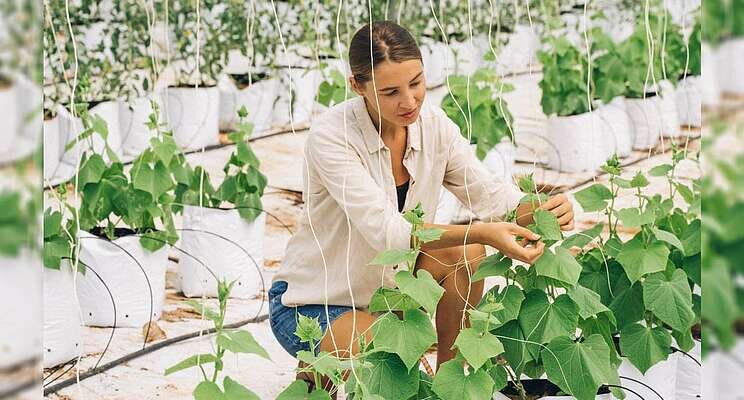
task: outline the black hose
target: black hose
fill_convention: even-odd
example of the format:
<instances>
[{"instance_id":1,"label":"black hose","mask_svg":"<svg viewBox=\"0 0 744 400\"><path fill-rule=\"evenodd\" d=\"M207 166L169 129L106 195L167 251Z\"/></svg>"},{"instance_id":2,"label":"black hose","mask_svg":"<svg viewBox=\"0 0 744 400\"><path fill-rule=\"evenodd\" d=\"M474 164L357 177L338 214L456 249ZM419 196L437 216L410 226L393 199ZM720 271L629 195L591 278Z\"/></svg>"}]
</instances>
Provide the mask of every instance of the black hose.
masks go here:
<instances>
[{"instance_id":1,"label":"black hose","mask_svg":"<svg viewBox=\"0 0 744 400\"><path fill-rule=\"evenodd\" d=\"M612 387L619 388L623 390L625 390L637 396L639 399L644 400L645 400L645 398L635 391L633 390L620 385L615 385L607 384L606 387Z\"/></svg>"},{"instance_id":2,"label":"black hose","mask_svg":"<svg viewBox=\"0 0 744 400\"><path fill-rule=\"evenodd\" d=\"M79 381L86 379L106 371L127 362L158 350L173 344L194 338L215 333L217 328L209 328L211 329L202 330L186 334L159 342L155 344L126 355L103 365L80 374ZM50 387L44 388L44 396L55 393L78 382L78 378L74 377L63 381ZM250 323L256 323L264 321L268 319L268 315L264 314L253 318L225 325L222 329L235 329Z\"/></svg>"},{"instance_id":3,"label":"black hose","mask_svg":"<svg viewBox=\"0 0 744 400\"><path fill-rule=\"evenodd\" d=\"M637 380L636 379L624 376L619 376L620 379L623 379L631 381L639 384L645 387L651 391L662 400L664 400L664 398L654 389L650 386L641 381Z\"/></svg>"},{"instance_id":4,"label":"black hose","mask_svg":"<svg viewBox=\"0 0 744 400\"><path fill-rule=\"evenodd\" d=\"M671 346L671 350L674 352L679 352L683 354L695 362L698 366L702 367L701 363L698 360L688 353L680 349L673 346Z\"/></svg>"}]
</instances>

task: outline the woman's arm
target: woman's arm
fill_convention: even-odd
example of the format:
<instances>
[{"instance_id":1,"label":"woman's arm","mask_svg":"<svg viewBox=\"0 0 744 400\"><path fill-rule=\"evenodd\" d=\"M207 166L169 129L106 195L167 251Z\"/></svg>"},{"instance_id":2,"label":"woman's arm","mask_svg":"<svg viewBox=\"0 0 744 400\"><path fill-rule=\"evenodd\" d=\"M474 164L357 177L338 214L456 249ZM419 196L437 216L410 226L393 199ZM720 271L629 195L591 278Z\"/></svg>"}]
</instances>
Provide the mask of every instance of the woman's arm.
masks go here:
<instances>
[{"instance_id":1,"label":"woman's arm","mask_svg":"<svg viewBox=\"0 0 744 400\"><path fill-rule=\"evenodd\" d=\"M500 222L492 222L468 225L451 225L423 224L424 228L440 228L446 232L437 240L422 244L421 249L425 251L468 244L481 244L493 247L510 258L532 264L542 255L544 248L544 243L540 240L540 236L525 228L512 223ZM517 237L523 237L522 241L517 241Z\"/></svg>"}]
</instances>

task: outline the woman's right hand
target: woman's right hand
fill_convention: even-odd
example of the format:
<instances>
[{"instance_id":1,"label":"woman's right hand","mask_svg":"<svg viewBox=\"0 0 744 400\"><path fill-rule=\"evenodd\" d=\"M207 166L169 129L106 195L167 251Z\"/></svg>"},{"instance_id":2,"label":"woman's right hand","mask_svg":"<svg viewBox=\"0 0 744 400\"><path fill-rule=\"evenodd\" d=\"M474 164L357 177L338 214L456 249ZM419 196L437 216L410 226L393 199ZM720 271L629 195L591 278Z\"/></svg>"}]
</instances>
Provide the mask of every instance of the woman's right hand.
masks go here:
<instances>
[{"instance_id":1,"label":"woman's right hand","mask_svg":"<svg viewBox=\"0 0 744 400\"><path fill-rule=\"evenodd\" d=\"M545 244L539 240L540 236L526 228L513 223L499 222L493 223L480 224L480 242L491 246L509 258L532 264L543 254ZM517 237L521 237L521 241L517 241Z\"/></svg>"}]
</instances>

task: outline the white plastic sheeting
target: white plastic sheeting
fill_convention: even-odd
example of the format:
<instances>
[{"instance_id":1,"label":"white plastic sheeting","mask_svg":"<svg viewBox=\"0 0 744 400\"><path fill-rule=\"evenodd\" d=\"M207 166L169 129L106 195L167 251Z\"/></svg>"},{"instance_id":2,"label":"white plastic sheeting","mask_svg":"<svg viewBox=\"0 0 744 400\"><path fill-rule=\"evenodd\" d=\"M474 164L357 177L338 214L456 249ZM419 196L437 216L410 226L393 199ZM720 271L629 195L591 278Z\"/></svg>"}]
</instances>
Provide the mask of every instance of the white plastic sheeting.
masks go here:
<instances>
[{"instance_id":1,"label":"white plastic sheeting","mask_svg":"<svg viewBox=\"0 0 744 400\"><path fill-rule=\"evenodd\" d=\"M184 253L179 256L179 272L182 291L186 297L217 297L217 283L209 269L220 279L224 279L228 281L237 280L231 292L231 297L248 298L257 295L267 282L263 282L259 271L263 269L263 244L266 218L266 214L262 213L252 222L248 222L240 217L237 210L225 210L186 206L183 215L183 230L181 234L181 248ZM185 254L191 254L193 258Z\"/></svg>"},{"instance_id":2,"label":"white plastic sheeting","mask_svg":"<svg viewBox=\"0 0 744 400\"><path fill-rule=\"evenodd\" d=\"M704 361L702 376L702 399L728 400L740 400L744 399L741 382L744 375L744 339L740 338L731 350L725 352L720 350L710 352Z\"/></svg>"},{"instance_id":3,"label":"white plastic sheeting","mask_svg":"<svg viewBox=\"0 0 744 400\"><path fill-rule=\"evenodd\" d=\"M83 318L86 325L105 327L141 327L151 319L156 321L160 316L165 296L165 273L167 265L168 245L154 252L150 252L142 247L137 236L125 236L111 242L96 237L86 232L80 232L80 261L87 266L85 275L80 275L77 284L77 291Z\"/></svg>"},{"instance_id":4,"label":"white plastic sheeting","mask_svg":"<svg viewBox=\"0 0 744 400\"><path fill-rule=\"evenodd\" d=\"M737 38L727 40L721 43L717 50L717 54L715 62L715 76L718 80L720 89L725 93L736 95L740 95L744 94L744 57L741 56L744 54L744 38Z\"/></svg>"},{"instance_id":5,"label":"white plastic sheeting","mask_svg":"<svg viewBox=\"0 0 744 400\"><path fill-rule=\"evenodd\" d=\"M643 374L627 360L623 360L618 371L621 385L630 389L641 395L643 399L650 400L652 399L659 400L659 395L665 400L674 400L676 391L677 381L677 364L679 359L673 355L670 355L667 360L658 363L653 366ZM638 397L626 391L627 399L640 400Z\"/></svg>"},{"instance_id":6,"label":"white plastic sheeting","mask_svg":"<svg viewBox=\"0 0 744 400\"><path fill-rule=\"evenodd\" d=\"M702 374L702 368L697 362L702 362L701 355L701 343L696 341L693 349L688 352L689 356L679 353L672 354L677 358L676 388L675 395L677 400L691 400L701 398L702 392L701 382Z\"/></svg>"},{"instance_id":7,"label":"white plastic sheeting","mask_svg":"<svg viewBox=\"0 0 744 400\"><path fill-rule=\"evenodd\" d=\"M606 135L612 152L614 152L620 157L625 157L631 154L632 148L631 123L624 97L616 97L610 102L602 106L597 110L602 120L607 126Z\"/></svg>"},{"instance_id":8,"label":"white plastic sheeting","mask_svg":"<svg viewBox=\"0 0 744 400\"><path fill-rule=\"evenodd\" d=\"M271 126L274 104L277 99L280 81L274 78L258 81L243 89L239 89L228 76L222 75L218 83L220 94L220 130L226 131L235 129L236 125L239 120L238 111L244 105L248 112L247 120L254 125L253 130L254 134L268 130Z\"/></svg>"},{"instance_id":9,"label":"white plastic sheeting","mask_svg":"<svg viewBox=\"0 0 744 400\"><path fill-rule=\"evenodd\" d=\"M677 111L679 116L679 121L680 125L688 127L702 127L702 121L703 90L701 88L702 80L702 76L689 76L679 82L677 87L676 94Z\"/></svg>"},{"instance_id":10,"label":"white plastic sheeting","mask_svg":"<svg viewBox=\"0 0 744 400\"><path fill-rule=\"evenodd\" d=\"M163 91L165 110L169 124L173 129L173 138L182 150L194 150L213 145L219 144L219 89L216 87L187 88L175 87L168 88Z\"/></svg>"},{"instance_id":11,"label":"white plastic sheeting","mask_svg":"<svg viewBox=\"0 0 744 400\"><path fill-rule=\"evenodd\" d=\"M150 116L154 111L151 103L153 100L157 105L161 114L163 109L162 102L159 95L153 94L147 97L141 97L132 99L128 102L124 101L120 102L119 109L119 115L120 131L122 139L122 151L125 156L139 156L142 152L150 147L150 139L154 137L154 132L148 128L147 124ZM163 121L162 115L158 115L159 121Z\"/></svg>"},{"instance_id":12,"label":"white plastic sheeting","mask_svg":"<svg viewBox=\"0 0 744 400\"><path fill-rule=\"evenodd\" d=\"M41 260L23 254L13 258L0 257L0 263L3 278L0 282L0 301L3 306L0 315L0 326L8 328L0 330L0 369L4 369L41 356L42 334L41 326L42 304L42 277ZM16 304L22 298L23 306L19 308Z\"/></svg>"},{"instance_id":13,"label":"white plastic sheeting","mask_svg":"<svg viewBox=\"0 0 744 400\"><path fill-rule=\"evenodd\" d=\"M627 106L632 125L633 147L636 150L647 150L654 147L660 138L662 131L662 120L660 114L660 100L658 96L654 96L643 99L626 99Z\"/></svg>"},{"instance_id":14,"label":"white plastic sheeting","mask_svg":"<svg viewBox=\"0 0 744 400\"><path fill-rule=\"evenodd\" d=\"M602 119L599 112L595 111L577 115L564 117L548 116L546 138L550 146L547 150L547 157L548 165L551 169L568 172L594 171L604 164L611 154L612 150L607 132L609 129L607 125Z\"/></svg>"},{"instance_id":15,"label":"white plastic sheeting","mask_svg":"<svg viewBox=\"0 0 744 400\"><path fill-rule=\"evenodd\" d=\"M81 332L82 328L79 305L75 293L71 268L69 262L63 261L59 270L45 268L43 274L43 312L44 316L43 331L43 367L49 368L69 361L79 356L82 350Z\"/></svg>"},{"instance_id":16,"label":"white plastic sheeting","mask_svg":"<svg viewBox=\"0 0 744 400\"><path fill-rule=\"evenodd\" d=\"M662 123L662 133L664 137L677 138L683 133L681 132L676 100L677 96L677 92L674 86L668 81L661 81L659 85L661 89L660 98L660 112Z\"/></svg>"}]
</instances>

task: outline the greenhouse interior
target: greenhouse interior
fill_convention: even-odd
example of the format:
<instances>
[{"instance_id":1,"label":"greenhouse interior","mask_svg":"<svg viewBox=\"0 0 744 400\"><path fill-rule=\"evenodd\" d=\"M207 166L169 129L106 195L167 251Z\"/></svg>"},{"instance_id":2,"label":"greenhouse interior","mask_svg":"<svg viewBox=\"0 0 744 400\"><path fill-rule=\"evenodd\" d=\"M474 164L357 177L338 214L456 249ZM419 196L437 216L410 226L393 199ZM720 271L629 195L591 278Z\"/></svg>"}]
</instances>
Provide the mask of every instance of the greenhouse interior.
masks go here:
<instances>
[{"instance_id":1,"label":"greenhouse interior","mask_svg":"<svg viewBox=\"0 0 744 400\"><path fill-rule=\"evenodd\" d=\"M744 0L13 0L0 0L0 119L7 130L0 149L0 399L391 400L693 400L744 400L744 279Z\"/></svg>"}]
</instances>

